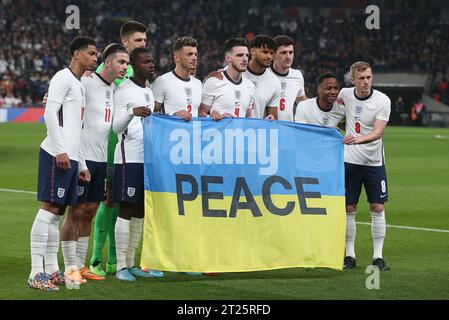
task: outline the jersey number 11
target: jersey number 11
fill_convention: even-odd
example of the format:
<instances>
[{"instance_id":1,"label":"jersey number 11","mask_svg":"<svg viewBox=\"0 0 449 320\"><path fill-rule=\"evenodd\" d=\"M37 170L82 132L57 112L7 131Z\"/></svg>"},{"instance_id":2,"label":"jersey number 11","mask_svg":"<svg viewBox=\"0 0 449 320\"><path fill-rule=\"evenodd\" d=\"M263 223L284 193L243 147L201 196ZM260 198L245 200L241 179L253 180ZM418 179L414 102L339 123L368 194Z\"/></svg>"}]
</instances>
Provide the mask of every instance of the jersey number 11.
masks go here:
<instances>
[{"instance_id":1,"label":"jersey number 11","mask_svg":"<svg viewBox=\"0 0 449 320\"><path fill-rule=\"evenodd\" d=\"M105 110L105 122L109 123L111 120L111 109L106 107Z\"/></svg>"}]
</instances>

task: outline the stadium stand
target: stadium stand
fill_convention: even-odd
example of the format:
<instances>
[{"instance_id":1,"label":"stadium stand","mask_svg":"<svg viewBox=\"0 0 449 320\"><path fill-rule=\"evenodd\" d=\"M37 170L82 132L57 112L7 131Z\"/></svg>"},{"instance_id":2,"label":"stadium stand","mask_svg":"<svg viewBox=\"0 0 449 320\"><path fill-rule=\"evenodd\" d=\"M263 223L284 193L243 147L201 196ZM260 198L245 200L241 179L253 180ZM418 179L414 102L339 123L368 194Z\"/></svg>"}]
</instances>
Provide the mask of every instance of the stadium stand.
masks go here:
<instances>
[{"instance_id":1,"label":"stadium stand","mask_svg":"<svg viewBox=\"0 0 449 320\"><path fill-rule=\"evenodd\" d=\"M200 57L197 75L201 79L211 71L222 66L222 45L225 39L231 36L243 36L248 38L261 33L272 35L286 34L294 38L297 44L294 66L304 72L307 96L315 95L313 85L317 74L327 70L335 72L343 85L348 67L354 61L361 59L369 61L375 66L376 73L389 72L425 73L430 77L430 85L425 90L432 98L449 105L449 18L449 6L442 1L375 1L381 4L381 29L368 31L365 26L367 1L340 0L300 1L281 1L261 0L243 1L225 0L221 1L187 0L114 1L102 0L97 1L81 0L76 2L81 11L81 33L95 38L101 50L108 42L117 42L120 24L129 19L145 22L149 28L149 47L155 50L158 74L162 74L172 68L170 52L172 41L180 35L192 35L198 40L200 47ZM67 16L64 9L73 1L60 1L0 0L0 108L39 106L51 76L66 63L66 45L70 38L78 34L79 30L68 30L64 27Z\"/></svg>"}]
</instances>

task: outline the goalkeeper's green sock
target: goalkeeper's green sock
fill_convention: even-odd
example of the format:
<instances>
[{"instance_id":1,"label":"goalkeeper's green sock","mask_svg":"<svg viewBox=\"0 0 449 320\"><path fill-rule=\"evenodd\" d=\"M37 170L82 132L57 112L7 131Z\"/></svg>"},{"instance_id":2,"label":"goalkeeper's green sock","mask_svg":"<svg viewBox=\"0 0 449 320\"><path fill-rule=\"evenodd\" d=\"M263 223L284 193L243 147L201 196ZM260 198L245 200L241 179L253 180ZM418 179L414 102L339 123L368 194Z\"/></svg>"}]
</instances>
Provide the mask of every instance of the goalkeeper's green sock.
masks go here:
<instances>
[{"instance_id":1,"label":"goalkeeper's green sock","mask_svg":"<svg viewBox=\"0 0 449 320\"><path fill-rule=\"evenodd\" d=\"M95 266L101 263L103 259L102 254L103 249L108 233L108 227L110 223L109 220L109 216L107 210L108 209L104 203L101 203L97 211L95 218L94 230L93 253L91 259L91 265Z\"/></svg>"},{"instance_id":2,"label":"goalkeeper's green sock","mask_svg":"<svg viewBox=\"0 0 449 320\"><path fill-rule=\"evenodd\" d=\"M116 222L119 212L119 207L116 203L113 208L108 208L108 212L110 219L110 223L108 233L108 241L109 245L108 256L108 264L113 265L117 263L116 247L115 236L115 226Z\"/></svg>"}]
</instances>

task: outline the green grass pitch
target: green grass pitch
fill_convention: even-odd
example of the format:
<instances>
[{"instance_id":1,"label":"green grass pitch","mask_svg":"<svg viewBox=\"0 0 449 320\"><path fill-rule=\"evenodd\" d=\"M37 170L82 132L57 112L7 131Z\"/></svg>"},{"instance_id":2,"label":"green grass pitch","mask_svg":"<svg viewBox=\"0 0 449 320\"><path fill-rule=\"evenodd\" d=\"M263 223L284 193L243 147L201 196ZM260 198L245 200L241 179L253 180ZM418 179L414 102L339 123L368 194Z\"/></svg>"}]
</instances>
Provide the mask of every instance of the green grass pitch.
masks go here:
<instances>
[{"instance_id":1,"label":"green grass pitch","mask_svg":"<svg viewBox=\"0 0 449 320\"><path fill-rule=\"evenodd\" d=\"M64 288L57 292L42 292L27 288L26 282L30 267L29 238L30 229L39 206L34 195L0 191L0 261L2 276L0 280L0 299L281 299L449 299L449 232L441 232L403 229L388 227L383 256L391 267L392 271L380 274L380 289L367 290L365 283L368 276L365 272L366 266L371 263L372 243L369 225L357 224L356 248L358 267L353 271L338 271L323 269L304 270L300 268L261 272L235 273L221 274L217 277L193 276L168 273L161 279L139 279L134 283L123 283L110 276L103 282L90 281L78 290L68 290ZM387 225L449 230L449 129L388 127L384 135L390 199L386 207ZM37 163L39 146L45 135L45 127L41 124L0 124L0 188L35 191L37 182ZM370 222L366 199L362 197L357 218L357 222ZM62 255L59 263L62 267Z\"/></svg>"}]
</instances>

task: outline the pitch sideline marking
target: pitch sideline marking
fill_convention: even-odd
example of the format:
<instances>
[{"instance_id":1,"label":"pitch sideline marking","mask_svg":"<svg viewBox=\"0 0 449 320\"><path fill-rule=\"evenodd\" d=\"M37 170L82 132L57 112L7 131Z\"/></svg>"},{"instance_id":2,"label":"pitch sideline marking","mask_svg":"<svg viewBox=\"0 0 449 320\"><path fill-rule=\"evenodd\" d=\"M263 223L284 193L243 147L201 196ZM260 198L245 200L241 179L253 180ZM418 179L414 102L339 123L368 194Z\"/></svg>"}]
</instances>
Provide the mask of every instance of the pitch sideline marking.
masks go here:
<instances>
[{"instance_id":1,"label":"pitch sideline marking","mask_svg":"<svg viewBox=\"0 0 449 320\"><path fill-rule=\"evenodd\" d=\"M29 194L36 195L37 193L37 192L21 190L9 189L0 188L0 192L4 192L19 193Z\"/></svg>"},{"instance_id":2,"label":"pitch sideline marking","mask_svg":"<svg viewBox=\"0 0 449 320\"><path fill-rule=\"evenodd\" d=\"M449 230L439 229L426 228L422 228L406 226L388 225L387 226L387 227L400 229L415 230L421 231L436 232L445 233L449 233ZM371 223L363 222L356 222L357 224L366 225L371 225Z\"/></svg>"},{"instance_id":3,"label":"pitch sideline marking","mask_svg":"<svg viewBox=\"0 0 449 320\"><path fill-rule=\"evenodd\" d=\"M387 225L387 227L392 228L403 229L410 230L425 231L432 232L449 233L449 230L440 229L424 228L405 226ZM31 191L8 189L0 188L0 192L1 192L22 193L35 195L38 193ZM356 222L357 224L364 225L371 225L371 223L363 222Z\"/></svg>"}]
</instances>

